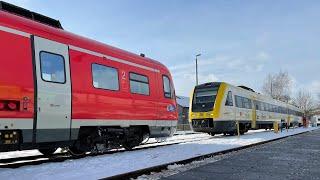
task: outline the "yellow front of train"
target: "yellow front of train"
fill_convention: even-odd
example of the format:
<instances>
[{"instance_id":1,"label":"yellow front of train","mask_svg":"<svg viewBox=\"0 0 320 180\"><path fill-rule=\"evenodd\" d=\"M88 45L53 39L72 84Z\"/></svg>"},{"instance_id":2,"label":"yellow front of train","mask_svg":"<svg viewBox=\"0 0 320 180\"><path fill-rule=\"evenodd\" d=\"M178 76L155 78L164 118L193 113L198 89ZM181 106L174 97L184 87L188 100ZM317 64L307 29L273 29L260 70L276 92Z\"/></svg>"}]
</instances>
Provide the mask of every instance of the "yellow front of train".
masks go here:
<instances>
[{"instance_id":1,"label":"yellow front of train","mask_svg":"<svg viewBox=\"0 0 320 180\"><path fill-rule=\"evenodd\" d=\"M193 130L197 132L202 132L213 133L215 132L215 128L214 124L218 122L221 117L221 108L223 108L223 103L222 103L226 93L227 84L223 82L211 82L196 86L193 91L190 100L189 118L189 122Z\"/></svg>"}]
</instances>

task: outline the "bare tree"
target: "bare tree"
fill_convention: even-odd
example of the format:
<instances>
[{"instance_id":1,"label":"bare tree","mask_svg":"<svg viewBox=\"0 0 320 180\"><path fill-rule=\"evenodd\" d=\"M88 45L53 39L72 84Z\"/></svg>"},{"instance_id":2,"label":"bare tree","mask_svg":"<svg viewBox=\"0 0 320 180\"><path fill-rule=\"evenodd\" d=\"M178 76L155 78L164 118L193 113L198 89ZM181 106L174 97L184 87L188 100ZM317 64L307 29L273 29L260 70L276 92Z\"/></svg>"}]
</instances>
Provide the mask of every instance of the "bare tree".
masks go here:
<instances>
[{"instance_id":1,"label":"bare tree","mask_svg":"<svg viewBox=\"0 0 320 180\"><path fill-rule=\"evenodd\" d=\"M262 88L263 93L269 95L275 99L287 102L289 102L291 99L290 94L291 96L291 88L292 80L288 73L289 72L285 72L281 71L279 73L275 74L270 74L266 77L263 85Z\"/></svg>"},{"instance_id":2,"label":"bare tree","mask_svg":"<svg viewBox=\"0 0 320 180\"><path fill-rule=\"evenodd\" d=\"M312 115L312 111L315 109L316 105L315 100L310 92L305 90L300 90L297 94L293 101L295 105L302 109L303 110L305 115L308 116Z\"/></svg>"}]
</instances>

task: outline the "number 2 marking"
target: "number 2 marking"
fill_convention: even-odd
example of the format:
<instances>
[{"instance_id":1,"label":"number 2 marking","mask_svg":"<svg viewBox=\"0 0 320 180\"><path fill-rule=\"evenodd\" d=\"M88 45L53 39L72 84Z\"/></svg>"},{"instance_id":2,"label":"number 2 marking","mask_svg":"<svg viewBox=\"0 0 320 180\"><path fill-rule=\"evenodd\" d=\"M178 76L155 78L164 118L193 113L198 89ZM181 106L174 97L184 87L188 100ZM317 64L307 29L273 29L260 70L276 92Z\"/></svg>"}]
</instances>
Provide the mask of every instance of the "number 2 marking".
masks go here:
<instances>
[{"instance_id":1,"label":"number 2 marking","mask_svg":"<svg viewBox=\"0 0 320 180\"><path fill-rule=\"evenodd\" d=\"M122 79L125 80L126 78L126 72L124 71L122 71Z\"/></svg>"}]
</instances>

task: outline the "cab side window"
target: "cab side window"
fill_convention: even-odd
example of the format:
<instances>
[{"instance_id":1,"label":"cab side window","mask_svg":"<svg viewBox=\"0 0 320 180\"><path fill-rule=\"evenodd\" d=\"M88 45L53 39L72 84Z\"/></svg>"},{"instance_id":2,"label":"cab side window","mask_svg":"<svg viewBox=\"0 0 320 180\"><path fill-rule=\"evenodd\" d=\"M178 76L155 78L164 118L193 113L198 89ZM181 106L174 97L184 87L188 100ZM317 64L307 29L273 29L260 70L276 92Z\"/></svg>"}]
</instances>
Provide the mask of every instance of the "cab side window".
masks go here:
<instances>
[{"instance_id":1,"label":"cab side window","mask_svg":"<svg viewBox=\"0 0 320 180\"><path fill-rule=\"evenodd\" d=\"M163 86L164 96L165 98L169 98L172 99L173 97L173 89L171 85L170 80L167 76L164 75L163 78Z\"/></svg>"},{"instance_id":2,"label":"cab side window","mask_svg":"<svg viewBox=\"0 0 320 180\"><path fill-rule=\"evenodd\" d=\"M229 91L227 97L225 105L228 106L233 106L233 102L232 93L233 92Z\"/></svg>"}]
</instances>

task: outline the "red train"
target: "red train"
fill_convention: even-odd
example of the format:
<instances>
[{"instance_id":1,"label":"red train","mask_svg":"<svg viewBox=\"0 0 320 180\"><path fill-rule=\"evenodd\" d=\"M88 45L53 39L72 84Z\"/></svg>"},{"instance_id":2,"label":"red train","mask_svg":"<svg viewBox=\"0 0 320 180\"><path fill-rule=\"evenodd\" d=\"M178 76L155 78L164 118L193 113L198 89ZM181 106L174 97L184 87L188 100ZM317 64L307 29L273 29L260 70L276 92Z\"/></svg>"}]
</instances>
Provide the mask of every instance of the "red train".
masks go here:
<instances>
[{"instance_id":1,"label":"red train","mask_svg":"<svg viewBox=\"0 0 320 180\"><path fill-rule=\"evenodd\" d=\"M68 147L75 153L90 151L98 147L105 148L116 146L122 146L129 149L140 144L145 136L156 137L171 136L175 130L177 123L177 114L174 88L169 70L159 62L113 47L64 31L61 26L59 21L4 2L0 2L0 50L1 54L0 69L0 151L32 149L38 149L44 154L51 154L59 147Z\"/></svg>"}]
</instances>

